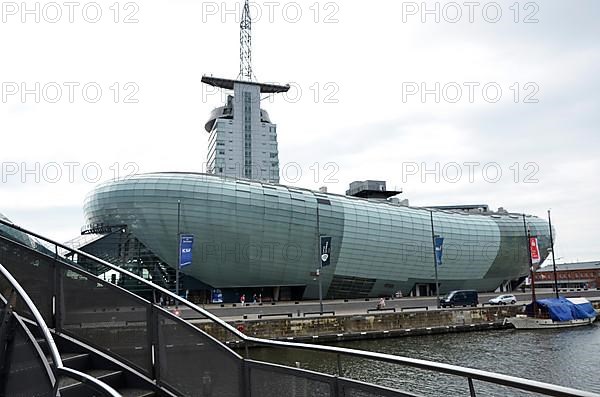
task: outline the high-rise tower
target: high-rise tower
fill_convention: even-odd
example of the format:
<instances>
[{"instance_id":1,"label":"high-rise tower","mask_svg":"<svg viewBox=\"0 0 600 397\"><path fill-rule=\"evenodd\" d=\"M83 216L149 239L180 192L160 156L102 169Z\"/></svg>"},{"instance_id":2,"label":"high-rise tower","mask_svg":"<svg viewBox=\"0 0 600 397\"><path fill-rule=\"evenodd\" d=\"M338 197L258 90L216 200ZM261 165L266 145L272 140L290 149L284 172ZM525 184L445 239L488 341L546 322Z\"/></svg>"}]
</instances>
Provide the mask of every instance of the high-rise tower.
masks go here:
<instances>
[{"instance_id":1,"label":"high-rise tower","mask_svg":"<svg viewBox=\"0 0 600 397\"><path fill-rule=\"evenodd\" d=\"M260 108L262 94L284 93L290 89L289 85L266 84L257 82L252 70L251 53L251 22L249 0L245 0L240 25L240 72L236 80L203 76L202 83L230 91L225 105L213 110L204 128L209 133L208 158L208 173L279 183L279 154L277 140L277 126L272 123L267 112Z\"/></svg>"}]
</instances>

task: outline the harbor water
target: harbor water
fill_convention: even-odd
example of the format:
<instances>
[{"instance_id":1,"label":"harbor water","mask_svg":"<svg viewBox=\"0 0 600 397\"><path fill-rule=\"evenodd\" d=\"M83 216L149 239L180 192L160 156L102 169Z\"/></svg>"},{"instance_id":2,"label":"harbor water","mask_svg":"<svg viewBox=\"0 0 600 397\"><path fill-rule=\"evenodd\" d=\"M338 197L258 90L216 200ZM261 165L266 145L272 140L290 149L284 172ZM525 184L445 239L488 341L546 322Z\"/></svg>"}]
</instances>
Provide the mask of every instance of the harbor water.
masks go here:
<instances>
[{"instance_id":1,"label":"harbor water","mask_svg":"<svg viewBox=\"0 0 600 397\"><path fill-rule=\"evenodd\" d=\"M412 337L392 338L341 343L336 345L352 348L440 362L500 373L600 393L600 324L568 329L528 331L505 330L499 331L458 333ZM410 392L420 396L469 396L467 380L459 377L368 360L345 358L341 361L344 376ZM333 374L337 374L337 361L335 357L290 349L284 353L258 349L251 354L257 359L273 359L284 364ZM535 396L535 394L475 381L476 396Z\"/></svg>"}]
</instances>

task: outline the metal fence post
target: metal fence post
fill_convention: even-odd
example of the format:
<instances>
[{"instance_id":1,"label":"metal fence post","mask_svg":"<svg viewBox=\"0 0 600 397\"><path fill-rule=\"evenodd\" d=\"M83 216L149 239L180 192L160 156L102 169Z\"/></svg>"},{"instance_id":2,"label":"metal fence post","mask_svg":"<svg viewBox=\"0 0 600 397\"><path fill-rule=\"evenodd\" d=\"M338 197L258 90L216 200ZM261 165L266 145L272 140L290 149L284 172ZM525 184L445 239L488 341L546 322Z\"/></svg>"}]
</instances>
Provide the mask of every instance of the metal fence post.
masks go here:
<instances>
[{"instance_id":1,"label":"metal fence post","mask_svg":"<svg viewBox=\"0 0 600 397\"><path fill-rule=\"evenodd\" d=\"M54 271L53 289L54 303L54 327L57 334L62 334L63 310L63 304L64 298L63 289L62 274L62 269L60 263L55 259L52 264Z\"/></svg>"},{"instance_id":2,"label":"metal fence post","mask_svg":"<svg viewBox=\"0 0 600 397\"><path fill-rule=\"evenodd\" d=\"M146 318L146 328L148 331L147 339L147 343L150 367L150 372L153 379L157 380L157 357L155 348L156 344L156 328L154 325L154 306L152 302L150 302L147 309Z\"/></svg>"},{"instance_id":3,"label":"metal fence post","mask_svg":"<svg viewBox=\"0 0 600 397\"><path fill-rule=\"evenodd\" d=\"M252 392L251 391L251 376L250 372L251 370L246 358L242 358L241 367L242 365L242 377L240 386L241 390L241 395L244 397L251 397Z\"/></svg>"},{"instance_id":4,"label":"metal fence post","mask_svg":"<svg viewBox=\"0 0 600 397\"><path fill-rule=\"evenodd\" d=\"M473 383L472 378L469 377L468 380L470 395L472 397L476 397L476 395Z\"/></svg>"},{"instance_id":5,"label":"metal fence post","mask_svg":"<svg viewBox=\"0 0 600 397\"><path fill-rule=\"evenodd\" d=\"M158 318L158 313L153 304L151 304L148 319L148 325L151 330L151 337L150 342L152 359L153 367L153 372L154 379L157 385L160 385L161 381L161 373L160 369L161 365L160 340L160 332L159 328L160 326Z\"/></svg>"}]
</instances>

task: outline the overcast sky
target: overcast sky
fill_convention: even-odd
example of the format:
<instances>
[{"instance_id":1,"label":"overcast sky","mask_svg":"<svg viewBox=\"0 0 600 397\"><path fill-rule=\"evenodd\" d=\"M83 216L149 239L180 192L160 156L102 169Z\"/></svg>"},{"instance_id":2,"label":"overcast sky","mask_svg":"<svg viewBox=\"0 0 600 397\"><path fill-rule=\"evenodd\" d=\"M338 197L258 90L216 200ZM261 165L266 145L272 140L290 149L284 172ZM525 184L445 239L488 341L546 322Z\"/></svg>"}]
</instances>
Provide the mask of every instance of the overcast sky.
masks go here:
<instances>
[{"instance_id":1,"label":"overcast sky","mask_svg":"<svg viewBox=\"0 0 600 397\"><path fill-rule=\"evenodd\" d=\"M412 205L486 204L545 217L551 207L556 231L556 252L561 261L600 260L597 229L599 223L600 123L600 4L597 0L518 2L430 2L373 1L316 2L312 1L253 3L253 67L258 80L292 84L290 94L264 99L264 106L278 127L282 183L312 188L327 186L330 192L343 193L352 180L379 179L388 181L388 187L402 189ZM84 1L72 7L56 2L27 2L28 14L20 2L2 2L0 79L3 85L0 106L0 212L19 224L62 241L76 237L83 222L82 202L96 182L135 172L172 171L204 171L208 134L202 129L210 110L223 102L223 96L200 82L203 73L235 79L239 70L239 5L232 1L218 2L146 0L142 2Z\"/></svg>"}]
</instances>

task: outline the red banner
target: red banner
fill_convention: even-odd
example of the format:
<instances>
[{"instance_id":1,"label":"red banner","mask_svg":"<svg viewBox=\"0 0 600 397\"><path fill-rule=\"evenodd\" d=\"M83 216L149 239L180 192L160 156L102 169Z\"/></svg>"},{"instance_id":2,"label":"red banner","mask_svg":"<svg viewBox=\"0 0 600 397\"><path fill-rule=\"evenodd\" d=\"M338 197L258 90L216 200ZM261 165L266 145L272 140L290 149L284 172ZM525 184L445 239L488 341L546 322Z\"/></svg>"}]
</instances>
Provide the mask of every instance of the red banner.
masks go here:
<instances>
[{"instance_id":1,"label":"red banner","mask_svg":"<svg viewBox=\"0 0 600 397\"><path fill-rule=\"evenodd\" d=\"M537 237L530 237L530 246L531 258L532 264L538 264L540 261L540 254L538 244Z\"/></svg>"}]
</instances>

